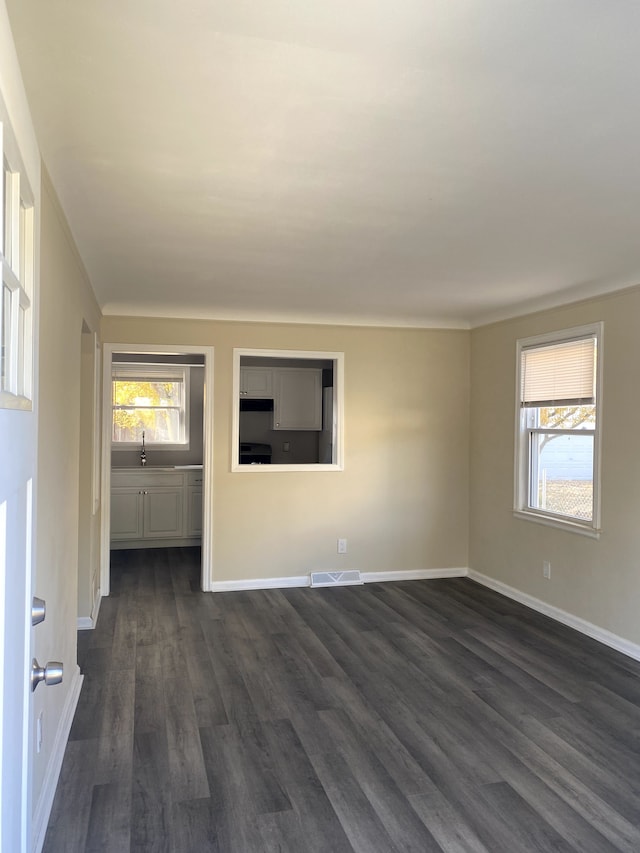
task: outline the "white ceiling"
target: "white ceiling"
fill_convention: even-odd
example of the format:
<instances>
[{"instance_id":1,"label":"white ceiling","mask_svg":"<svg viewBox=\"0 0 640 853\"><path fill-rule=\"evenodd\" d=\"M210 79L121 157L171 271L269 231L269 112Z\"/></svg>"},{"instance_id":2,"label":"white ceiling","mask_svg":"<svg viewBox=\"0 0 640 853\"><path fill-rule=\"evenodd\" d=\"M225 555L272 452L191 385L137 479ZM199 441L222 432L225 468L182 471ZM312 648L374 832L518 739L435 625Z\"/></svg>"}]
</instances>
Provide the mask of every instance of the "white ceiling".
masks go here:
<instances>
[{"instance_id":1,"label":"white ceiling","mask_svg":"<svg viewBox=\"0 0 640 853\"><path fill-rule=\"evenodd\" d=\"M104 313L462 327L640 283L640 49L640 3L633 0L415 0L143 0L111 3L69 0L8 0L7 4L42 152Z\"/></svg>"}]
</instances>

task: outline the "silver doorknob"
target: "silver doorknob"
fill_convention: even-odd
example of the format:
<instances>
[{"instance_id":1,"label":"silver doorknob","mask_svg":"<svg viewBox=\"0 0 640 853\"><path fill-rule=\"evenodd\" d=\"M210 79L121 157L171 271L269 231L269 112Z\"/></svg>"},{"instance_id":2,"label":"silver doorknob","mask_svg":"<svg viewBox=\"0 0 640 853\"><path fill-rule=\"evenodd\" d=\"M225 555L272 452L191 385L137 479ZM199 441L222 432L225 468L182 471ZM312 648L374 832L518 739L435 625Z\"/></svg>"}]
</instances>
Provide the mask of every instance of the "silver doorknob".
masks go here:
<instances>
[{"instance_id":1,"label":"silver doorknob","mask_svg":"<svg viewBox=\"0 0 640 853\"><path fill-rule=\"evenodd\" d=\"M44 681L47 686L51 686L61 683L63 679L63 663L55 661L48 662L45 667L41 667L35 657L32 661L31 679L31 688L33 692L39 684Z\"/></svg>"},{"instance_id":2,"label":"silver doorknob","mask_svg":"<svg viewBox=\"0 0 640 853\"><path fill-rule=\"evenodd\" d=\"M46 612L46 604L44 600L33 595L32 604L32 626L35 626L41 623L45 620Z\"/></svg>"}]
</instances>

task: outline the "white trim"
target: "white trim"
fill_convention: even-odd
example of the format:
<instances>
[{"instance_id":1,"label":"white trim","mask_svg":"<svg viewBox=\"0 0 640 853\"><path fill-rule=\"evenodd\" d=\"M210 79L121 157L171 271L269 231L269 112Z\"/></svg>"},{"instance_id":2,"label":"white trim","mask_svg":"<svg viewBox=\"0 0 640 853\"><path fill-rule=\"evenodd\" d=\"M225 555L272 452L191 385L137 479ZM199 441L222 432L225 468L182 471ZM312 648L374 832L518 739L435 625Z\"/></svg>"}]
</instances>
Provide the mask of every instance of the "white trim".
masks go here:
<instances>
[{"instance_id":1,"label":"white trim","mask_svg":"<svg viewBox=\"0 0 640 853\"><path fill-rule=\"evenodd\" d=\"M94 629L96 626L100 608L102 597L99 591L98 592L92 610L91 616L87 617L78 617L77 622L77 630L85 630Z\"/></svg>"},{"instance_id":2,"label":"white trim","mask_svg":"<svg viewBox=\"0 0 640 853\"><path fill-rule=\"evenodd\" d=\"M136 353L188 354L195 353L204 355L204 380L205 390L203 406L203 511L201 585L202 591L211 591L214 573L213 556L214 527L213 522L214 462L213 448L214 347L198 345L182 345L111 343L104 342L103 347L103 399L101 519L100 556L100 585L101 595L110 595L110 502L111 480L111 379L112 357L115 352Z\"/></svg>"},{"instance_id":3,"label":"white trim","mask_svg":"<svg viewBox=\"0 0 640 853\"><path fill-rule=\"evenodd\" d=\"M590 526L584 525L572 519L567 518L566 520L561 517L546 515L534 511L514 510L513 513L514 517L520 519L564 530L586 536L590 538L599 539L601 531Z\"/></svg>"},{"instance_id":4,"label":"white trim","mask_svg":"<svg viewBox=\"0 0 640 853\"><path fill-rule=\"evenodd\" d=\"M257 474L300 472L327 472L343 471L345 456L344 448L345 422L344 367L345 353L332 351L283 350L252 348L233 348L232 398L233 402L230 456L232 473ZM240 369L242 357L257 357L273 359L292 359L301 360L332 361L334 368L334 417L336 425L334 456L334 462L329 464L318 463L298 464L241 465L238 454L240 430L240 413L239 409L240 391Z\"/></svg>"},{"instance_id":5,"label":"white trim","mask_svg":"<svg viewBox=\"0 0 640 853\"><path fill-rule=\"evenodd\" d=\"M188 308L184 303L164 304L151 306L148 301L137 303L120 301L107 303L101 307L103 317L133 317L215 321L222 323L252 323L294 325L322 325L364 328L441 329L469 330L471 326L467 320L456 317L441 317L435 316L423 318L400 316L392 316L366 315L360 305L357 315L320 313L315 312L301 313L294 313L278 311L251 311L237 308L227 309L212 309L200 305L195 308Z\"/></svg>"},{"instance_id":6,"label":"white trim","mask_svg":"<svg viewBox=\"0 0 640 853\"><path fill-rule=\"evenodd\" d=\"M26 397L13 394L6 391L0 391L0 408L24 411L32 411L33 407L32 400Z\"/></svg>"},{"instance_id":7,"label":"white trim","mask_svg":"<svg viewBox=\"0 0 640 853\"><path fill-rule=\"evenodd\" d=\"M249 474L260 474L297 472L342 471L345 467L335 464L313 463L303 463L285 464L281 463L258 465L242 465L233 463L232 473Z\"/></svg>"},{"instance_id":8,"label":"white trim","mask_svg":"<svg viewBox=\"0 0 640 853\"><path fill-rule=\"evenodd\" d=\"M45 839L46 832L70 731L77 705L84 677L77 666L74 670L73 678L59 722L52 750L41 789L40 796L34 812L32 827L32 853L40 853Z\"/></svg>"},{"instance_id":9,"label":"white trim","mask_svg":"<svg viewBox=\"0 0 640 853\"><path fill-rule=\"evenodd\" d=\"M92 609L91 618L94 628L97 623L98 618L101 605L102 598L101 594L100 589L98 589L94 600ZM93 583L94 587L95 587L95 582Z\"/></svg>"},{"instance_id":10,"label":"white trim","mask_svg":"<svg viewBox=\"0 0 640 853\"><path fill-rule=\"evenodd\" d=\"M234 581L218 581L211 584L211 592L217 592L269 589L301 587L306 587L310 586L310 579L309 575L278 578L249 579Z\"/></svg>"},{"instance_id":11,"label":"white trim","mask_svg":"<svg viewBox=\"0 0 640 853\"><path fill-rule=\"evenodd\" d=\"M521 519L579 533L599 539L601 527L601 425L603 406L603 354L604 322L599 321L590 324L557 330L516 340L515 401L514 480L514 515ZM596 379L596 425L593 438L593 519L582 523L579 519L566 518L558 514L548 513L529 507L529 446L521 401L521 362L523 350L529 347L563 342L581 338L589 335L595 336L597 350Z\"/></svg>"},{"instance_id":12,"label":"white trim","mask_svg":"<svg viewBox=\"0 0 640 853\"><path fill-rule=\"evenodd\" d=\"M454 568L398 571L376 572L362 573L362 578L365 583L392 582L397 581L431 579L437 579L463 577L468 575L468 568Z\"/></svg>"},{"instance_id":13,"label":"white trim","mask_svg":"<svg viewBox=\"0 0 640 853\"><path fill-rule=\"evenodd\" d=\"M101 431L101 348L97 333L93 331L93 384L92 439L91 450L92 458L91 479L92 501L92 515L96 514L100 507L101 445L100 441Z\"/></svg>"},{"instance_id":14,"label":"white trim","mask_svg":"<svg viewBox=\"0 0 640 853\"><path fill-rule=\"evenodd\" d=\"M626 655L631 658L640 661L640 645L635 644L598 626L510 586L473 570L469 570L468 578L501 594L521 604L545 615Z\"/></svg>"},{"instance_id":15,"label":"white trim","mask_svg":"<svg viewBox=\"0 0 640 853\"><path fill-rule=\"evenodd\" d=\"M211 591L216 592L303 587L310 587L310 575L279 578L247 579L232 581L219 581L212 584ZM395 581L465 577L469 570L465 568L451 568L447 569L434 569L361 573L361 578L364 583L373 583ZM326 571L335 571L335 569L330 569Z\"/></svg>"}]
</instances>

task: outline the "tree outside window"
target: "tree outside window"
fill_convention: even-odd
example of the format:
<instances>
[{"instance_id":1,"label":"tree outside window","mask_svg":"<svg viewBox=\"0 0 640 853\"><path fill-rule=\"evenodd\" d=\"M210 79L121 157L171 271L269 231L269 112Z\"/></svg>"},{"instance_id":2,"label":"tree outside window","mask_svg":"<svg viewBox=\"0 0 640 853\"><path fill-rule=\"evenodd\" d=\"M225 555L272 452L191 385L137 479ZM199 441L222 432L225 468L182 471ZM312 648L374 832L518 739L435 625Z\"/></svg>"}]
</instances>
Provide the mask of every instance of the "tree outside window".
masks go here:
<instances>
[{"instance_id":1,"label":"tree outside window","mask_svg":"<svg viewBox=\"0 0 640 853\"><path fill-rule=\"evenodd\" d=\"M112 442L121 445L141 444L143 435L146 444L186 444L185 427L185 385L185 369L169 370L163 368L161 374L151 368L118 364L114 366L112 386L113 410L113 423Z\"/></svg>"}]
</instances>

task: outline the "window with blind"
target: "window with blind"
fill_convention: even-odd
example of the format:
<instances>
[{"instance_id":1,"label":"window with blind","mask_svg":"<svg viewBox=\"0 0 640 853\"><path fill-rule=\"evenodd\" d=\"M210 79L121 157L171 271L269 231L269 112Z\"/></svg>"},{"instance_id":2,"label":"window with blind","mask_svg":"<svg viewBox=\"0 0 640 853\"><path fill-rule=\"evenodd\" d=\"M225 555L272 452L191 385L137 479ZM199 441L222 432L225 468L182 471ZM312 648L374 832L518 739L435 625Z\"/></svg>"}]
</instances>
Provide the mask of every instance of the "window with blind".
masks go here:
<instances>
[{"instance_id":1,"label":"window with blind","mask_svg":"<svg viewBox=\"0 0 640 853\"><path fill-rule=\"evenodd\" d=\"M578 530L593 531L599 529L599 426L598 407L602 328L601 323L518 341L517 441L515 510L541 521L570 526Z\"/></svg>"},{"instance_id":2,"label":"window with blind","mask_svg":"<svg viewBox=\"0 0 640 853\"><path fill-rule=\"evenodd\" d=\"M154 446L158 449L185 448L189 443L187 367L176 365L114 363L112 373L112 393L113 415L112 444L115 450L142 446L143 434L145 446Z\"/></svg>"}]
</instances>

